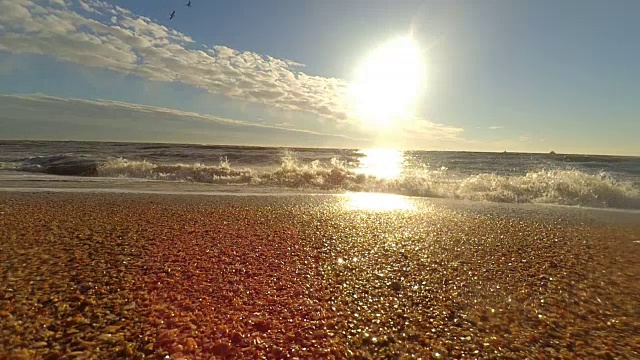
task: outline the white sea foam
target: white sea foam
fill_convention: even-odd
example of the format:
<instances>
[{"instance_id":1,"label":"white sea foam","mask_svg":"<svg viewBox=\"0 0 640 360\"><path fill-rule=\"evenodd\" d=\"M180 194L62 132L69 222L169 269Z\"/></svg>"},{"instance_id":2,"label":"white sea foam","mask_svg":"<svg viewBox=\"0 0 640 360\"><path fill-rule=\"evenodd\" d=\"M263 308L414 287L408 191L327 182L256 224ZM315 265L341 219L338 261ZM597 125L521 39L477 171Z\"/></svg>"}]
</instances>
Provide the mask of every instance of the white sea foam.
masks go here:
<instances>
[{"instance_id":1,"label":"white sea foam","mask_svg":"<svg viewBox=\"0 0 640 360\"><path fill-rule=\"evenodd\" d=\"M198 163L192 164L157 164L147 161L132 161L125 159L113 159L102 164L97 167L98 175L109 177L125 177L142 178L158 180L177 181L191 181L195 182L228 184L237 183L249 183L252 179L252 172L248 169L232 169L226 160L222 160L218 166L211 166Z\"/></svg>"},{"instance_id":2,"label":"white sea foam","mask_svg":"<svg viewBox=\"0 0 640 360\"><path fill-rule=\"evenodd\" d=\"M383 179L361 173L334 158L328 165L317 161L301 162L292 153L286 152L282 158L280 167L269 170L258 170L234 168L224 159L218 165L192 164L157 164L147 161L131 161L124 159L110 160L97 166L97 175L109 177L124 177L220 184L232 184L341 191L358 191L381 192L418 196L435 197L515 203L541 203L635 209L640 209L640 192L631 182L618 180L604 172L593 174L574 169L542 169L529 172L523 175L503 175L488 173L465 175L442 168L431 170L427 168L404 173L394 179Z\"/></svg>"},{"instance_id":3,"label":"white sea foam","mask_svg":"<svg viewBox=\"0 0 640 360\"><path fill-rule=\"evenodd\" d=\"M11 162L4 162L0 161L0 170L18 170L20 169L20 165L19 163Z\"/></svg>"},{"instance_id":4,"label":"white sea foam","mask_svg":"<svg viewBox=\"0 0 640 360\"><path fill-rule=\"evenodd\" d=\"M12 154L10 145L5 145L5 152L0 153L0 171L80 177L123 178L189 182L196 184L233 185L235 189L244 185L263 189L270 188L316 190L340 192L347 191L379 192L419 196L515 203L541 203L631 209L640 209L640 163L637 158L588 155L504 154L447 152L443 153L410 152L393 157L379 157L374 167L367 168L367 153L353 150L325 149L299 149L298 154L273 148L206 147L189 145L109 144L82 144L50 143L25 152L24 144L16 143ZM224 156L234 159L230 164Z\"/></svg>"}]
</instances>

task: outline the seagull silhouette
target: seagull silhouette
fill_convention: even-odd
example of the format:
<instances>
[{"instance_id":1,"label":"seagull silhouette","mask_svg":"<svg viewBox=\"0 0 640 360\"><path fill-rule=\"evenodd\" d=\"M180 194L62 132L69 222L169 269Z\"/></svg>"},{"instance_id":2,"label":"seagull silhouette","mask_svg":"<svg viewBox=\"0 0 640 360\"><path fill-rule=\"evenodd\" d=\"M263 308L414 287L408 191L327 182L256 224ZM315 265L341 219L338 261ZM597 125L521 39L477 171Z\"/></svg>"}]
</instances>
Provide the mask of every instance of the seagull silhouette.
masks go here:
<instances>
[{"instance_id":1,"label":"seagull silhouette","mask_svg":"<svg viewBox=\"0 0 640 360\"><path fill-rule=\"evenodd\" d=\"M170 15L170 19L168 20L172 20L174 18L175 14L175 9Z\"/></svg>"}]
</instances>

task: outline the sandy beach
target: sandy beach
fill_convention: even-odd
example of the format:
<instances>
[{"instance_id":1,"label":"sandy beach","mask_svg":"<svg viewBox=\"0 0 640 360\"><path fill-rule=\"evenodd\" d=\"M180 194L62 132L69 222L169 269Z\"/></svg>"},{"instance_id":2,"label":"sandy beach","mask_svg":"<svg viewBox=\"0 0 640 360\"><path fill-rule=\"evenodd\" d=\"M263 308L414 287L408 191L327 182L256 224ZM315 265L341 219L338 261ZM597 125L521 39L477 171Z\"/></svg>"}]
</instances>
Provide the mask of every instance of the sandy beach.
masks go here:
<instances>
[{"instance_id":1,"label":"sandy beach","mask_svg":"<svg viewBox=\"0 0 640 360\"><path fill-rule=\"evenodd\" d=\"M0 192L0 359L143 358L296 358L595 358L640 359L640 213L475 203L382 196L205 196L187 195Z\"/></svg>"}]
</instances>

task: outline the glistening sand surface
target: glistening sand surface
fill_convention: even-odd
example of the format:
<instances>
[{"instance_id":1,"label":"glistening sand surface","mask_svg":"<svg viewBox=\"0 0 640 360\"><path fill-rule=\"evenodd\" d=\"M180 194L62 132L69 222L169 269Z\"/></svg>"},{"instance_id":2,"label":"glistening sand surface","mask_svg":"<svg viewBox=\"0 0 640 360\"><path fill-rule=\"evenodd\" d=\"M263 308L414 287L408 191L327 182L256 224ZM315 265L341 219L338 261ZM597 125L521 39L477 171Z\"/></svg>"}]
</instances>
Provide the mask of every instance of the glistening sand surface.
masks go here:
<instances>
[{"instance_id":1,"label":"glistening sand surface","mask_svg":"<svg viewBox=\"0 0 640 360\"><path fill-rule=\"evenodd\" d=\"M161 358L170 353L174 358L255 357L356 357L489 358L540 358L570 357L640 358L640 214L592 211L564 208L465 203L396 197L282 196L249 197L130 194L56 194L0 192L0 358ZM409 210L373 211L365 209L376 202Z\"/></svg>"}]
</instances>

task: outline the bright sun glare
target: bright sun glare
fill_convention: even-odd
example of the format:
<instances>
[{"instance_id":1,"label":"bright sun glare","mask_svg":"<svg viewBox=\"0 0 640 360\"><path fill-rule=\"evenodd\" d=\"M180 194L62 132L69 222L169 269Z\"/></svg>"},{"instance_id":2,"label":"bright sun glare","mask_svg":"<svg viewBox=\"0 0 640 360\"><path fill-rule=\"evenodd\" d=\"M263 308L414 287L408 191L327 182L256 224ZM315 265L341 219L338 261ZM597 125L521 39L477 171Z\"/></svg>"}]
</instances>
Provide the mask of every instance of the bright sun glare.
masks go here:
<instances>
[{"instance_id":1,"label":"bright sun glare","mask_svg":"<svg viewBox=\"0 0 640 360\"><path fill-rule=\"evenodd\" d=\"M353 210L363 210L377 212L381 212L399 210L409 211L415 209L416 207L413 201L409 198L400 195L373 193L351 193L346 195L346 201L344 205L346 209Z\"/></svg>"},{"instance_id":2,"label":"bright sun glare","mask_svg":"<svg viewBox=\"0 0 640 360\"><path fill-rule=\"evenodd\" d=\"M378 127L387 127L397 120L411 116L415 108L415 102L425 81L425 66L421 51L416 41L409 36L404 36L388 42L372 52L360 66L357 73L356 81L351 90L357 115L368 124L374 124Z\"/></svg>"},{"instance_id":3,"label":"bright sun glare","mask_svg":"<svg viewBox=\"0 0 640 360\"><path fill-rule=\"evenodd\" d=\"M404 152L397 150L381 148L374 149L365 149L360 151L365 155L359 160L360 164L356 172L377 177L383 179L393 179L399 177L403 169L404 157Z\"/></svg>"}]
</instances>

